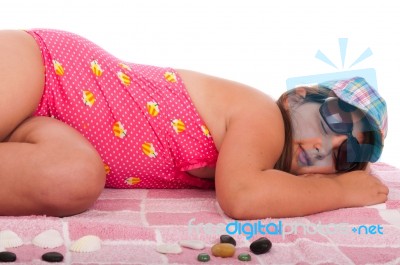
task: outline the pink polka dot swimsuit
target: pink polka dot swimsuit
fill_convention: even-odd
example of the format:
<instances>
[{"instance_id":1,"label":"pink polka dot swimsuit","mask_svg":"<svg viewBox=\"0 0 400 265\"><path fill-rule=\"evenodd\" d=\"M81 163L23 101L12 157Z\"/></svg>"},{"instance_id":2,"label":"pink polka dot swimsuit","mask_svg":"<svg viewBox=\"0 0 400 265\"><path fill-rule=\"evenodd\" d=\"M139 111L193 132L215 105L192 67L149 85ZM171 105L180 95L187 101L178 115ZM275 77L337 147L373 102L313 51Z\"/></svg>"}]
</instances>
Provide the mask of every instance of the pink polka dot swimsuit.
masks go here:
<instances>
[{"instance_id":1,"label":"pink polka dot swimsuit","mask_svg":"<svg viewBox=\"0 0 400 265\"><path fill-rule=\"evenodd\" d=\"M121 61L105 51L95 44L75 34L53 30L32 30L26 31L35 38L41 50L45 66L45 86L41 101L34 115L53 117L75 128L92 143L102 158L107 175L106 187L115 188L210 188L214 186L213 180L202 179L189 175L184 171L207 166L215 166L218 155L214 142L205 124L197 112L181 79L174 69L135 64Z\"/></svg>"}]
</instances>

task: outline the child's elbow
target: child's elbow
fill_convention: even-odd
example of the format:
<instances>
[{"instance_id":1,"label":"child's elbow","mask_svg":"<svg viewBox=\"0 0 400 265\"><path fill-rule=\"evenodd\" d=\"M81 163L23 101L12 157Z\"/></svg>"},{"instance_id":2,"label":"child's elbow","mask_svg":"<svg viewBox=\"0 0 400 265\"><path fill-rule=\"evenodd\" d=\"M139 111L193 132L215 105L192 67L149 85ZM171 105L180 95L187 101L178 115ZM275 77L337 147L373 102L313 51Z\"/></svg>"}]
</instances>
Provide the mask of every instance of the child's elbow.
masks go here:
<instances>
[{"instance_id":1,"label":"child's elbow","mask_svg":"<svg viewBox=\"0 0 400 265\"><path fill-rule=\"evenodd\" d=\"M265 209L259 211L257 207L244 198L242 199L238 194L234 197L222 199L218 198L219 205L225 214L229 217L236 220L250 220L273 217L274 213Z\"/></svg>"},{"instance_id":2,"label":"child's elbow","mask_svg":"<svg viewBox=\"0 0 400 265\"><path fill-rule=\"evenodd\" d=\"M241 206L240 199L238 195L233 196L230 194L218 194L217 192L217 200L220 207L224 213L224 214L233 219L234 219L238 220L243 219L243 207Z\"/></svg>"},{"instance_id":3,"label":"child's elbow","mask_svg":"<svg viewBox=\"0 0 400 265\"><path fill-rule=\"evenodd\" d=\"M245 215L241 207L238 207L238 205L233 205L228 207L226 206L221 206L221 208L226 215L231 218L237 220L242 220L246 219L245 216Z\"/></svg>"},{"instance_id":4,"label":"child's elbow","mask_svg":"<svg viewBox=\"0 0 400 265\"><path fill-rule=\"evenodd\" d=\"M252 220L268 218L283 218L299 216L305 216L301 211L296 211L292 206L278 203L276 199L272 198L269 199L265 197L262 203L253 201L249 198L248 194L241 197L238 193L235 197L228 200L218 200L220 206L226 215L233 219L238 220Z\"/></svg>"}]
</instances>

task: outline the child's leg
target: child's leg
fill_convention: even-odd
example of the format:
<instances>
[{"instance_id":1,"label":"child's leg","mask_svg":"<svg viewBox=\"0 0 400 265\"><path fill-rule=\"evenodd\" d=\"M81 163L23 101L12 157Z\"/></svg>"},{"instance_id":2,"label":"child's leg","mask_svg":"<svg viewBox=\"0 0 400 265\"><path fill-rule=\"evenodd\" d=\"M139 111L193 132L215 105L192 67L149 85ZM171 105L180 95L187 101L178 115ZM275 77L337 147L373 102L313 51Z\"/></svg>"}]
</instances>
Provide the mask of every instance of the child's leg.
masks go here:
<instances>
[{"instance_id":1,"label":"child's leg","mask_svg":"<svg viewBox=\"0 0 400 265\"><path fill-rule=\"evenodd\" d=\"M12 133L7 142L0 143L0 215L20 215L43 214L55 216L65 216L79 213L87 209L97 198L103 189L105 181L105 173L103 164L97 152L87 140L71 127L54 119L45 117L35 117L25 121Z\"/></svg>"},{"instance_id":2,"label":"child's leg","mask_svg":"<svg viewBox=\"0 0 400 265\"><path fill-rule=\"evenodd\" d=\"M27 119L36 109L42 95L44 83L44 71L43 62L39 48L34 39L24 31L0 31L0 215L17 215L44 214L60 216L78 213L88 208L100 193L104 185L104 169L100 158L91 145L78 133L73 129L62 123L49 118L35 118Z\"/></svg>"},{"instance_id":3,"label":"child's leg","mask_svg":"<svg viewBox=\"0 0 400 265\"><path fill-rule=\"evenodd\" d=\"M34 112L38 105L43 92L44 80L44 69L43 62L39 48L34 39L28 33L21 31L0 31L0 142L2 142L17 126Z\"/></svg>"}]
</instances>

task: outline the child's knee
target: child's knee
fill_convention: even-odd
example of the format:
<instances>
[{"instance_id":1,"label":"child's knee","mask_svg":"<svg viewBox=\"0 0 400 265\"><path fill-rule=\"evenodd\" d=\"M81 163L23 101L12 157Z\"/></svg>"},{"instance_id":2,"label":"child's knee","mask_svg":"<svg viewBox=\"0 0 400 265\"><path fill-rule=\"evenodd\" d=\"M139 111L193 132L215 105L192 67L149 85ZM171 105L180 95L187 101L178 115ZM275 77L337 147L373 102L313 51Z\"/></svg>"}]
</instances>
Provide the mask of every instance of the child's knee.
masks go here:
<instances>
[{"instance_id":1,"label":"child's knee","mask_svg":"<svg viewBox=\"0 0 400 265\"><path fill-rule=\"evenodd\" d=\"M80 155L78 159L74 159L68 163L62 163L57 167L58 173L54 174L55 170L49 170L52 174L45 177L50 185L42 185L42 187L47 187L47 192L42 188L42 193L40 198L40 202L46 214L56 216L66 216L80 213L90 208L100 195L105 185L105 170L101 163L101 165L91 157L85 157L85 155Z\"/></svg>"}]
</instances>

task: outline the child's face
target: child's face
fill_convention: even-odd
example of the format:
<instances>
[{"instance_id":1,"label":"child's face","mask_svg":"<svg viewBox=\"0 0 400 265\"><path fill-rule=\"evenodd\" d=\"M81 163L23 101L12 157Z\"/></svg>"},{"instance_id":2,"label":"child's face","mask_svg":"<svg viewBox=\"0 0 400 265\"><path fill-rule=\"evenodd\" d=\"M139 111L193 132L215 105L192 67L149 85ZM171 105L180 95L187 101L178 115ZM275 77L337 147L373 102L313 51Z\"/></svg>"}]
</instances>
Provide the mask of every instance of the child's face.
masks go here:
<instances>
[{"instance_id":1,"label":"child's face","mask_svg":"<svg viewBox=\"0 0 400 265\"><path fill-rule=\"evenodd\" d=\"M328 174L337 172L335 165L339 146L348 138L348 135L338 134L332 131L325 122L319 111L321 103L309 102L293 105L290 110L290 116L292 124L293 136L293 145L292 164L291 173L299 175L304 174L315 173ZM352 135L362 144L363 138L361 124L355 121L360 120L363 116L362 111L355 111L350 114L353 121L353 128Z\"/></svg>"}]
</instances>

